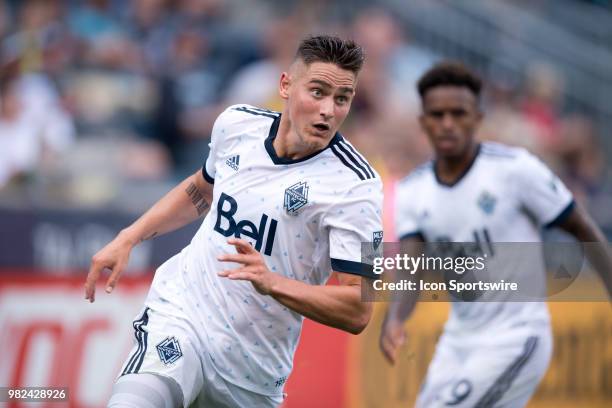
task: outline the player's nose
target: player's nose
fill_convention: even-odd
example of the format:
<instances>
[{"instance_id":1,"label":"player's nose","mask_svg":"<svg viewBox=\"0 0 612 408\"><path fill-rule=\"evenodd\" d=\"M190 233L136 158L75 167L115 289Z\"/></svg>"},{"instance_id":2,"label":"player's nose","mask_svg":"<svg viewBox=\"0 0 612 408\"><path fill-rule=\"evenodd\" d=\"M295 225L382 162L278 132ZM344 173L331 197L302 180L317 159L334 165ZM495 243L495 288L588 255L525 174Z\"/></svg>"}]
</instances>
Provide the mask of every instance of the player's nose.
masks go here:
<instances>
[{"instance_id":1,"label":"player's nose","mask_svg":"<svg viewBox=\"0 0 612 408\"><path fill-rule=\"evenodd\" d=\"M441 121L443 129L452 129L455 125L455 121L452 115L450 114L444 114Z\"/></svg>"},{"instance_id":2,"label":"player's nose","mask_svg":"<svg viewBox=\"0 0 612 408\"><path fill-rule=\"evenodd\" d=\"M325 98L320 101L319 108L320 115L327 120L328 120L334 116L334 102L332 98Z\"/></svg>"}]
</instances>

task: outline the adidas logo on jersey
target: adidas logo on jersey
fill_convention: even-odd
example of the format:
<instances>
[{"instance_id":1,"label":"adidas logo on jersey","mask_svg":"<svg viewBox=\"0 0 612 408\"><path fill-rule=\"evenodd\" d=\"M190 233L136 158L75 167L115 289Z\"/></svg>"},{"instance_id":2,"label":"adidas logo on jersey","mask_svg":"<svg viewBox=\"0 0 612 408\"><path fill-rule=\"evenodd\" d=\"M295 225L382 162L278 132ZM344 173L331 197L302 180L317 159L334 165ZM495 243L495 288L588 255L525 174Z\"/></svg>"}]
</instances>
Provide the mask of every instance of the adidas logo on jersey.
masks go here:
<instances>
[{"instance_id":1,"label":"adidas logo on jersey","mask_svg":"<svg viewBox=\"0 0 612 408\"><path fill-rule=\"evenodd\" d=\"M159 356L162 362L167 365L176 362L183 355L178 342L174 337L168 337L156 346Z\"/></svg>"},{"instance_id":2,"label":"adidas logo on jersey","mask_svg":"<svg viewBox=\"0 0 612 408\"><path fill-rule=\"evenodd\" d=\"M234 216L238 209L238 203L234 198L222 192L217 205L217 217L214 230L226 237L234 236L236 238L246 237L255 240L254 248L261 253L264 242L266 226L268 225L268 220L270 220L267 237L265 240L265 245L264 254L270 256L272 252L278 221L270 217L264 213L261 217L258 228L252 221L247 220L235 221Z\"/></svg>"},{"instance_id":3,"label":"adidas logo on jersey","mask_svg":"<svg viewBox=\"0 0 612 408\"><path fill-rule=\"evenodd\" d=\"M289 187L285 190L284 207L288 213L292 215L296 215L297 211L308 203L308 192L309 188L306 182L299 182Z\"/></svg>"},{"instance_id":4,"label":"adidas logo on jersey","mask_svg":"<svg viewBox=\"0 0 612 408\"><path fill-rule=\"evenodd\" d=\"M236 171L238 171L239 167L239 162L240 156L238 155L236 155L231 157L226 160L226 164L231 168Z\"/></svg>"}]
</instances>

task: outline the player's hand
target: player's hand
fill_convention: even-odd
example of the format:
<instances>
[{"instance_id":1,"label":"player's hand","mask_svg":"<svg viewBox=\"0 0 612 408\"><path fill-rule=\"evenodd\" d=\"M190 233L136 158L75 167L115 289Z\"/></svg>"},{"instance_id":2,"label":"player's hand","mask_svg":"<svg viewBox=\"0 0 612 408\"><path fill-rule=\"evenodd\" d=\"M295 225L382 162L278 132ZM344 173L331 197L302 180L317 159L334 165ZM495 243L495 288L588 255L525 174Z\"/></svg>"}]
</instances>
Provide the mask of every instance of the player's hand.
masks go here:
<instances>
[{"instance_id":1,"label":"player's hand","mask_svg":"<svg viewBox=\"0 0 612 408\"><path fill-rule=\"evenodd\" d=\"M112 241L93 256L90 266L85 285L85 298L93 303L95 300L95 291L96 283L103 270L110 269L111 273L106 283L106 292L111 293L117 283L120 276L128 262L130 253L133 245L120 234Z\"/></svg>"},{"instance_id":2,"label":"player's hand","mask_svg":"<svg viewBox=\"0 0 612 408\"><path fill-rule=\"evenodd\" d=\"M269 295L274 285L280 277L279 275L274 273L269 270L265 263L262 255L257 251L246 241L242 239L230 238L227 242L235 247L238 253L234 254L223 254L217 257L220 262L232 262L242 264L239 268L218 272L218 276L225 277L234 280L246 280L250 281L256 290L263 295Z\"/></svg>"},{"instance_id":3,"label":"player's hand","mask_svg":"<svg viewBox=\"0 0 612 408\"><path fill-rule=\"evenodd\" d=\"M399 349L405 343L407 335L404 328L404 324L396 319L390 318L387 316L383 324L379 341L379 346L384 356L392 365L396 362Z\"/></svg>"}]
</instances>

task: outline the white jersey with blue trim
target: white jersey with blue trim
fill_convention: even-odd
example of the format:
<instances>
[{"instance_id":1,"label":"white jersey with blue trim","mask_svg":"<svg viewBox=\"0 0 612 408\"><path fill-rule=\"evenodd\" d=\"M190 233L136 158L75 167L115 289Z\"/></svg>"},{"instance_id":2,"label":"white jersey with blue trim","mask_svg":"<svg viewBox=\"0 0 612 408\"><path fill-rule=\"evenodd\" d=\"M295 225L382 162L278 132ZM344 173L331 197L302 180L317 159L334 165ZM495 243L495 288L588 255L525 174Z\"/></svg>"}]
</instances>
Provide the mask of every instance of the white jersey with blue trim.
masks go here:
<instances>
[{"instance_id":1,"label":"white jersey with blue trim","mask_svg":"<svg viewBox=\"0 0 612 408\"><path fill-rule=\"evenodd\" d=\"M537 158L524 149L505 146L497 143L486 142L480 144L475 158L463 175L452 185L446 184L437 177L433 163L427 163L417 168L398 185L396 208L396 229L400 239L416 235L428 242L468 242L483 245L483 253L494 251L495 243L510 242L541 242L541 227L557 224L572 211L574 201L571 194L561 181ZM454 302L449 320L446 326L447 331L466 333L493 325L503 326L516 324L521 321L549 320L547 308L543 302L495 302L504 299L504 295L487 293L482 298L488 302ZM487 269L493 281L515 282L543 295L546 287L543 256L540 248L535 245L522 245L520 251L529 251L529 265L521 265L512 252L512 245L507 245L487 260Z\"/></svg>"},{"instance_id":2,"label":"white jersey with blue trim","mask_svg":"<svg viewBox=\"0 0 612 408\"><path fill-rule=\"evenodd\" d=\"M234 384L261 394L277 394L291 371L293 356L299 339L303 317L270 297L259 294L248 281L235 281L219 277L216 272L233 268L238 265L218 262L217 257L224 253L235 253L235 248L227 243L229 236L248 240L261 254L272 272L313 285L325 285L332 271L371 276L371 267L361 263L361 244L381 237L382 184L379 177L363 157L338 132L323 151L298 160L277 157L272 144L280 123L280 113L245 105L236 105L228 108L217 119L213 129L209 156L203 169L204 177L214 185L211 208L189 246L182 251L184 297L192 322L220 375Z\"/></svg>"}]
</instances>

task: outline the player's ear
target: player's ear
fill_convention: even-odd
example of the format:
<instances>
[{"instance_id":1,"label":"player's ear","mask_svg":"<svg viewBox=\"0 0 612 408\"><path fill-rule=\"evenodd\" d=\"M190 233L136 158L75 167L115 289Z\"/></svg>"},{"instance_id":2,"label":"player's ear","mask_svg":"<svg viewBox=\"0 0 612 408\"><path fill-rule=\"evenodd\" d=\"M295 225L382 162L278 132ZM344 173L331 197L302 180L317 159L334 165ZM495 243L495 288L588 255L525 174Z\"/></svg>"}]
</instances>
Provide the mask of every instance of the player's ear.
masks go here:
<instances>
[{"instance_id":1,"label":"player's ear","mask_svg":"<svg viewBox=\"0 0 612 408\"><path fill-rule=\"evenodd\" d=\"M422 130L425 131L426 127L425 126L425 114L422 112L418 117L419 124Z\"/></svg>"},{"instance_id":2,"label":"player's ear","mask_svg":"<svg viewBox=\"0 0 612 408\"><path fill-rule=\"evenodd\" d=\"M282 99L288 99L291 80L290 76L288 72L283 72L281 75L279 85L279 94Z\"/></svg>"},{"instance_id":3,"label":"player's ear","mask_svg":"<svg viewBox=\"0 0 612 408\"><path fill-rule=\"evenodd\" d=\"M479 126L483 119L484 115L483 111L479 108L481 107L476 107L475 114L475 122L476 126Z\"/></svg>"}]
</instances>

